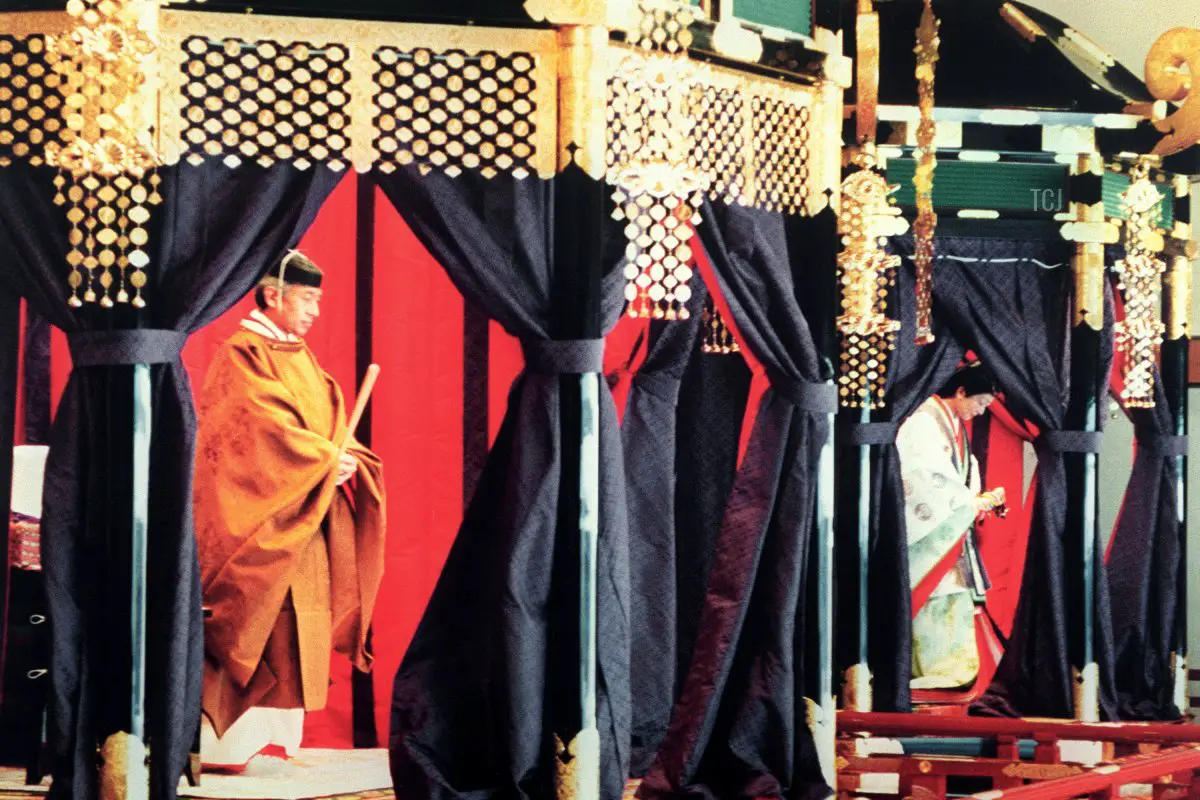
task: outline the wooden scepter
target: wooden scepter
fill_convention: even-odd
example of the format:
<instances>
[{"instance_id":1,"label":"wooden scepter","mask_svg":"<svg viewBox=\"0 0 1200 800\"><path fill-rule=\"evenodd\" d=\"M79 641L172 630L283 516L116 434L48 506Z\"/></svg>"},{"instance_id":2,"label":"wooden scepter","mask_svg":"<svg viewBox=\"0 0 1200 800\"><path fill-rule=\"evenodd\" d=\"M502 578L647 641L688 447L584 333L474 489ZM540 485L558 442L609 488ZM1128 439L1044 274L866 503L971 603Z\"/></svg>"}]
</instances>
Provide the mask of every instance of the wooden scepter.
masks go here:
<instances>
[{"instance_id":1,"label":"wooden scepter","mask_svg":"<svg viewBox=\"0 0 1200 800\"><path fill-rule=\"evenodd\" d=\"M348 422L346 435L338 451L338 458L335 464L340 462L341 458L346 452L350 442L362 417L380 371L378 364L371 363L367 368L350 418Z\"/></svg>"}]
</instances>

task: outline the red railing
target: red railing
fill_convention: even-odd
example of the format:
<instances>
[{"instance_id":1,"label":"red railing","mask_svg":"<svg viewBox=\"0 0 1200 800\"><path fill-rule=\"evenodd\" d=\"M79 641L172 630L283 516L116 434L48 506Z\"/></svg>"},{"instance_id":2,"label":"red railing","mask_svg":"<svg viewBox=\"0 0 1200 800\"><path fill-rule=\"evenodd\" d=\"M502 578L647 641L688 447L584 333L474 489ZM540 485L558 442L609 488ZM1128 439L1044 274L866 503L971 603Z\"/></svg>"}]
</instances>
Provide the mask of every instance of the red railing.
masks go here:
<instances>
[{"instance_id":1,"label":"red railing","mask_svg":"<svg viewBox=\"0 0 1200 800\"><path fill-rule=\"evenodd\" d=\"M1099 741L1136 744L1177 744L1200 743L1200 725L1173 723L1087 723L1055 719L940 716L896 713L839 711L837 718L838 733L865 733L877 736L894 737L922 736L1039 739L1050 737L1065 740Z\"/></svg>"},{"instance_id":2,"label":"red railing","mask_svg":"<svg viewBox=\"0 0 1200 800\"><path fill-rule=\"evenodd\" d=\"M1200 746L1193 745L1173 748L1156 753L1132 756L1103 765L1082 774L1049 780L1009 789L987 791L971 796L981 800L1062 800L1087 795L1094 800L1104 800L1118 796L1120 787L1131 784L1153 784L1155 799L1169 794L1191 798L1200 793L1200 782L1196 773L1200 768Z\"/></svg>"}]
</instances>

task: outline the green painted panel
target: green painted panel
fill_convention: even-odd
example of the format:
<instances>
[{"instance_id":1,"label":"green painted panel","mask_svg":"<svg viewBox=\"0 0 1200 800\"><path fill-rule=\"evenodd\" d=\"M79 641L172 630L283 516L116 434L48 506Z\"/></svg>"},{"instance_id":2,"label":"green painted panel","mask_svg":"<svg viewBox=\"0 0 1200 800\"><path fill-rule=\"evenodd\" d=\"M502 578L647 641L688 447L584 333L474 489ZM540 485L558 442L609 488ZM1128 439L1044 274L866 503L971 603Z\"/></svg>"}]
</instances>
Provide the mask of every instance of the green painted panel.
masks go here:
<instances>
[{"instance_id":1,"label":"green painted panel","mask_svg":"<svg viewBox=\"0 0 1200 800\"><path fill-rule=\"evenodd\" d=\"M1120 194L1128 188L1130 181L1127 175L1117 173L1105 172L1102 181L1102 189L1105 212L1106 216L1125 219L1121 206ZM1174 225L1173 212L1173 194L1170 186L1166 184L1156 184L1157 189L1164 199L1160 205L1159 226L1165 228L1169 228Z\"/></svg>"},{"instance_id":2,"label":"green painted panel","mask_svg":"<svg viewBox=\"0 0 1200 800\"><path fill-rule=\"evenodd\" d=\"M803 35L811 35L812 27L811 12L811 3L806 0L733 0L733 12L735 16L749 23L776 28Z\"/></svg>"},{"instance_id":3,"label":"green painted panel","mask_svg":"<svg viewBox=\"0 0 1200 800\"><path fill-rule=\"evenodd\" d=\"M934 176L933 198L935 207L1034 212L1057 212L1066 211L1068 167L1059 164L995 163L969 162L945 159L939 160ZM915 206L915 190L912 182L916 161L908 158L894 158L888 160L887 175L888 183L901 185L895 195L896 203L903 206Z\"/></svg>"}]
</instances>

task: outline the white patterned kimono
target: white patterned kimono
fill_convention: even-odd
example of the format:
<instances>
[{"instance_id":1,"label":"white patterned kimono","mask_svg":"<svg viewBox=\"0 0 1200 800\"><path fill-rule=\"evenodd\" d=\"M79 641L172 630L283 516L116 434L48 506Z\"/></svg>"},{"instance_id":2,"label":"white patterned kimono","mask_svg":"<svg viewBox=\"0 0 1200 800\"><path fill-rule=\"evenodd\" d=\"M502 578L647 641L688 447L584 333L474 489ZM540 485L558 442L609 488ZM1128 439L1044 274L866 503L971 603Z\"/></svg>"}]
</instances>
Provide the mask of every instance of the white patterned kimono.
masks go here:
<instances>
[{"instance_id":1,"label":"white patterned kimono","mask_svg":"<svg viewBox=\"0 0 1200 800\"><path fill-rule=\"evenodd\" d=\"M945 569L947 557L960 550L963 539L972 530L977 513L975 499L980 490L978 463L970 452L963 424L936 395L925 402L902 424L897 437L905 499L911 589L915 589L940 563ZM974 598L960 559L953 562L913 620L912 665L912 689L944 689L965 687L973 682L980 668L974 622Z\"/></svg>"}]
</instances>

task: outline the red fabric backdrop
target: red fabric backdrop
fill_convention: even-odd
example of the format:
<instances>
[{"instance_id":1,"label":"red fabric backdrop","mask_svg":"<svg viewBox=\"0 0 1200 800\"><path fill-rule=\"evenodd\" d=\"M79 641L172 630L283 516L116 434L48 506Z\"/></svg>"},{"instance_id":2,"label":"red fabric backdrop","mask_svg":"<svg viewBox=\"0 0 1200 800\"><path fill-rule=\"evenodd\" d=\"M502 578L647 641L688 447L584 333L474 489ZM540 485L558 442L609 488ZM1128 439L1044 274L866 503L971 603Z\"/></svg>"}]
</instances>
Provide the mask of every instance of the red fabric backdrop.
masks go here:
<instances>
[{"instance_id":1,"label":"red fabric backdrop","mask_svg":"<svg viewBox=\"0 0 1200 800\"><path fill-rule=\"evenodd\" d=\"M373 395L371 445L384 461L388 499L388 542L384 578L374 622L376 728L381 742L386 741L392 680L429 599L463 515L464 369L464 300L450 281L380 191L375 196L372 330L361 330L356 317L357 176L348 175L327 201L299 247L325 271L322 319L306 339L326 370L339 382L350 403L355 393L356 336L371 336L374 361L383 368ZM306 718L305 747L349 747L352 743L350 668L345 658L335 657L329 707ZM494 440L505 412L509 390L523 363L519 343L493 322L489 327L487 420L490 442ZM249 297L235 309L190 339L184 359L197 391L214 352L254 304ZM638 330L636 323L621 323L610 346L610 363L626 359Z\"/></svg>"},{"instance_id":2,"label":"red fabric backdrop","mask_svg":"<svg viewBox=\"0 0 1200 800\"><path fill-rule=\"evenodd\" d=\"M987 489L1002 487L1006 490L1007 516L1003 519L988 517L979 530L979 549L992 584L987 596L987 609L1005 636L1010 636L1021 585L1036 487L1035 479L1027 497L1023 497L1024 477L1024 443L1032 438L1028 428L1017 423L1001 402L994 402L990 408L992 419L988 434L987 461L986 465Z\"/></svg>"}]
</instances>

